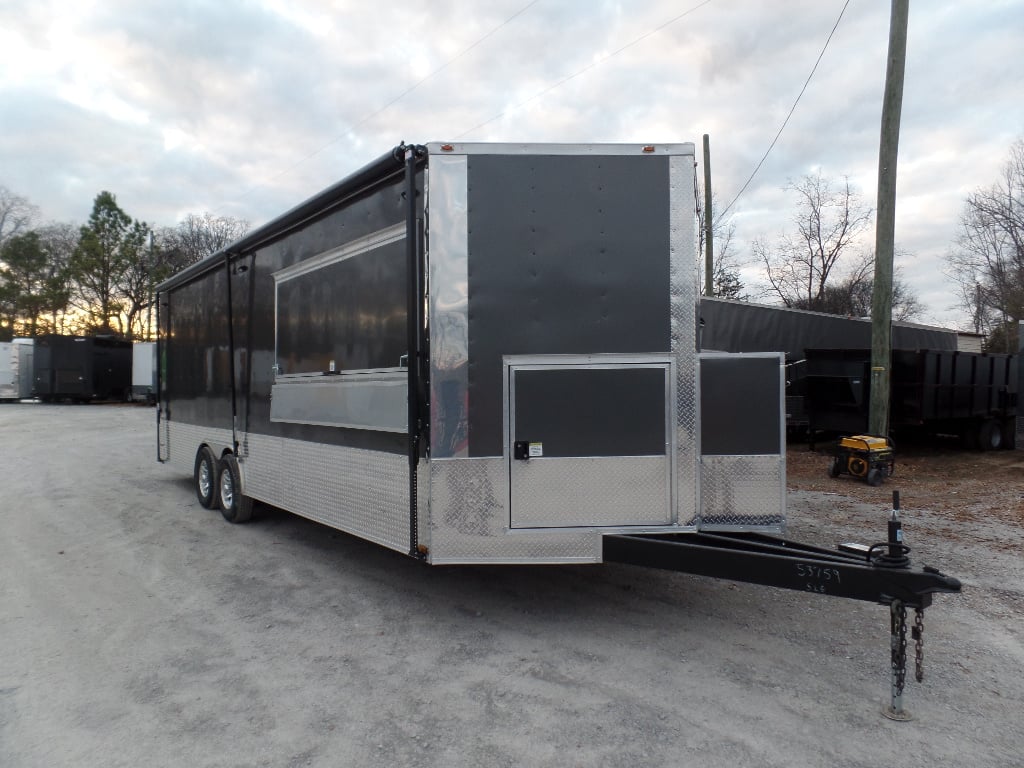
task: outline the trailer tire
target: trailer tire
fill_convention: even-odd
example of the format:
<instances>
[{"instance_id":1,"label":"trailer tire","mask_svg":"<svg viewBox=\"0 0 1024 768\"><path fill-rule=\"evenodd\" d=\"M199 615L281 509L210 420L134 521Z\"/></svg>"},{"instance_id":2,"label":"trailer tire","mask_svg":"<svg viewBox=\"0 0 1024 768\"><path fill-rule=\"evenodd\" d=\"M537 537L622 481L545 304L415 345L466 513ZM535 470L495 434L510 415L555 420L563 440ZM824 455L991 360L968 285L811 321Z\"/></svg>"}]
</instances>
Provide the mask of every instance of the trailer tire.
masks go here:
<instances>
[{"instance_id":1,"label":"trailer tire","mask_svg":"<svg viewBox=\"0 0 1024 768\"><path fill-rule=\"evenodd\" d=\"M199 502L204 508L211 509L217 505L217 491L218 463L212 451L206 446L202 446L197 453L194 466L194 488Z\"/></svg>"},{"instance_id":2,"label":"trailer tire","mask_svg":"<svg viewBox=\"0 0 1024 768\"><path fill-rule=\"evenodd\" d=\"M998 450L1002 445L1002 430L1000 425L993 420L989 419L982 422L978 429L978 445L980 451Z\"/></svg>"},{"instance_id":3,"label":"trailer tire","mask_svg":"<svg viewBox=\"0 0 1024 768\"><path fill-rule=\"evenodd\" d=\"M1016 418L1011 418L1004 421L1002 427L1002 449L1012 450L1016 448L1017 426L1017 422Z\"/></svg>"},{"instance_id":4,"label":"trailer tire","mask_svg":"<svg viewBox=\"0 0 1024 768\"><path fill-rule=\"evenodd\" d=\"M241 478L237 461L233 454L226 454L220 462L217 484L217 497L222 514L227 521L235 524L248 522L252 518L253 500L241 494Z\"/></svg>"}]
</instances>

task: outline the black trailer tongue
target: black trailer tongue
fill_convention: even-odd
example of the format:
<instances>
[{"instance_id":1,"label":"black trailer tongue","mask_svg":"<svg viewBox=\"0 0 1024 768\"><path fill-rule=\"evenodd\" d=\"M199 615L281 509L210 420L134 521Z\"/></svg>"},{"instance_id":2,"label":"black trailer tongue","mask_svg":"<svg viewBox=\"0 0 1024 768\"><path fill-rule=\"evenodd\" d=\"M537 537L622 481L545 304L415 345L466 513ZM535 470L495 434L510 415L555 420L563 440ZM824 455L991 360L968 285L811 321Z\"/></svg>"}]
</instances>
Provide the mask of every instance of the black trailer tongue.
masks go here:
<instances>
[{"instance_id":1,"label":"black trailer tongue","mask_svg":"<svg viewBox=\"0 0 1024 768\"><path fill-rule=\"evenodd\" d=\"M910 719L902 704L906 664L906 608L916 609L912 636L916 650L915 677L920 682L923 678L923 612L936 593L960 593L961 581L929 566L914 566L909 559L910 547L905 544L899 514L899 493L894 492L886 542L868 546L844 543L833 550L757 533L610 534L603 537L603 561L643 566L890 605L892 686L891 702L884 714L893 719Z\"/></svg>"}]
</instances>

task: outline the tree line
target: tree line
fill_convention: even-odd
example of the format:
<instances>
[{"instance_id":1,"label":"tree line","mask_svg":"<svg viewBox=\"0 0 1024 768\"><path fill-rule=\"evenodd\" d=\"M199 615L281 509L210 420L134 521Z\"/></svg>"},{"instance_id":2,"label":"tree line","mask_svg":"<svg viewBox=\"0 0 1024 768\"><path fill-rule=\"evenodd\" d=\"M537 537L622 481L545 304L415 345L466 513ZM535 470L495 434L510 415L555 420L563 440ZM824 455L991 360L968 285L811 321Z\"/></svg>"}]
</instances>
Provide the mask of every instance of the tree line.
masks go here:
<instances>
[{"instance_id":1,"label":"tree line","mask_svg":"<svg viewBox=\"0 0 1024 768\"><path fill-rule=\"evenodd\" d=\"M863 236L871 228L873 213L847 178L838 180L816 173L788 182L784 189L795 199L791 227L771 238L760 236L751 241L749 253L745 257L736 250L735 223L731 217L720 215L717 195L712 196L712 234L714 246L711 296L740 301L762 300L780 304L784 307L852 317L868 317L871 311L874 264L874 253L863 245ZM895 320L911 320L923 311L922 305L897 272L893 287L893 307ZM697 208L698 252L703 262L706 210ZM752 265L761 271L762 279L753 285L744 284L743 269ZM700 268L699 287L702 294L706 277ZM697 184L697 200L703 200L702 184Z\"/></svg>"},{"instance_id":2,"label":"tree line","mask_svg":"<svg viewBox=\"0 0 1024 768\"><path fill-rule=\"evenodd\" d=\"M39 210L26 199L0 185L0 340L46 333L108 333L135 339L150 338L154 331L151 320L154 286L175 272L227 246L248 231L248 222L210 214L190 215L174 227L155 227L133 219L118 206L115 196L105 191L96 196L88 223L82 226L58 223L38 224ZM790 227L773 238L754 238L746 258L737 252L734 221L718 214L717 201L711 202L714 243L713 295L736 300L771 299L787 307L858 317L870 315L875 256L862 237L871 229L873 213L847 178L835 179L816 173L788 183L785 189L795 201ZM1015 352L1024 310L1024 139L1016 140L997 182L973 192L965 199L957 236L946 257L952 284L951 300L970 316L974 331L987 336L987 350ZM911 321L924 310L897 270L893 288L894 319ZM763 284L750 289L743 283L743 269L753 263L764 274ZM697 210L702 254L706 212Z\"/></svg>"},{"instance_id":3,"label":"tree line","mask_svg":"<svg viewBox=\"0 0 1024 768\"><path fill-rule=\"evenodd\" d=\"M1013 144L999 177L992 185L975 190L967 197L959 224L959 231L955 244L948 257L949 275L958 287L960 304L970 316L976 332L987 334L989 350L1003 352L1016 352L1019 348L1020 323L1024 318L1024 137Z\"/></svg>"},{"instance_id":4,"label":"tree line","mask_svg":"<svg viewBox=\"0 0 1024 768\"><path fill-rule=\"evenodd\" d=\"M847 178L833 179L817 173L790 181L784 188L796 202L790 227L773 238L755 237L746 259L735 252L734 223L713 213L714 258L713 295L739 300L768 299L787 307L855 317L868 317L871 311L875 254L863 242L873 223L873 213ZM974 332L984 335L987 351L1013 353L1019 349L1019 327L1024 318L1024 137L1013 144L996 183L974 190L965 200L955 239L945 257L948 279L952 284L949 306L958 306L971 320ZM914 320L925 309L896 269L893 287L893 319ZM742 268L753 263L762 271L764 283L750 295L740 276ZM897 249L897 261L910 255ZM698 211L699 224L703 228L704 212Z\"/></svg>"},{"instance_id":5,"label":"tree line","mask_svg":"<svg viewBox=\"0 0 1024 768\"><path fill-rule=\"evenodd\" d=\"M39 209L27 199L0 185L0 341L49 333L95 335L106 334L133 340L149 339L155 335L153 312L155 286L175 272L218 251L247 232L248 222L209 214L191 214L174 227L155 227L133 218L118 205L115 195L105 190L96 196L87 224L79 226L68 223L39 223Z\"/></svg>"}]
</instances>

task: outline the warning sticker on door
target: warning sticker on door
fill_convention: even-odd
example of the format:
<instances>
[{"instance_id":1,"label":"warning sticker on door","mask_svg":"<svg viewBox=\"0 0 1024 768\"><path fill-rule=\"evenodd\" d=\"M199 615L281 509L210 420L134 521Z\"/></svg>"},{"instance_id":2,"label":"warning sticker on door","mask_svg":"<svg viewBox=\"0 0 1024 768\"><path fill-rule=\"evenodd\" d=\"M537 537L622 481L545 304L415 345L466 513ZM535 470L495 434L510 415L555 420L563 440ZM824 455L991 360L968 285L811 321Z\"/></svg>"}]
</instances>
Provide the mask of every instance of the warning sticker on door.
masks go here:
<instances>
[{"instance_id":1,"label":"warning sticker on door","mask_svg":"<svg viewBox=\"0 0 1024 768\"><path fill-rule=\"evenodd\" d=\"M543 444L540 442L531 442L528 446L528 454L529 458L536 458L543 457Z\"/></svg>"}]
</instances>

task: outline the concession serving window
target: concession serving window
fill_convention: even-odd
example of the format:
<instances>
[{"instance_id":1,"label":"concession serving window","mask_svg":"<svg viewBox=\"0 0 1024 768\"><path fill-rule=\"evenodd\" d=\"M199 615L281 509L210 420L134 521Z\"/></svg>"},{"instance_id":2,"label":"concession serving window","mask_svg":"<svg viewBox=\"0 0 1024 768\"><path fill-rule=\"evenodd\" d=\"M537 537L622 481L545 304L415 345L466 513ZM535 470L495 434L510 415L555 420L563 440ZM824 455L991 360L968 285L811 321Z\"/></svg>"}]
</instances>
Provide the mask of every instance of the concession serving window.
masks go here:
<instances>
[{"instance_id":1,"label":"concession serving window","mask_svg":"<svg viewBox=\"0 0 1024 768\"><path fill-rule=\"evenodd\" d=\"M407 348L406 323L405 225L392 226L299 262L275 273L275 375L271 403L271 421L406 432L406 400L407 378L403 367Z\"/></svg>"}]
</instances>

